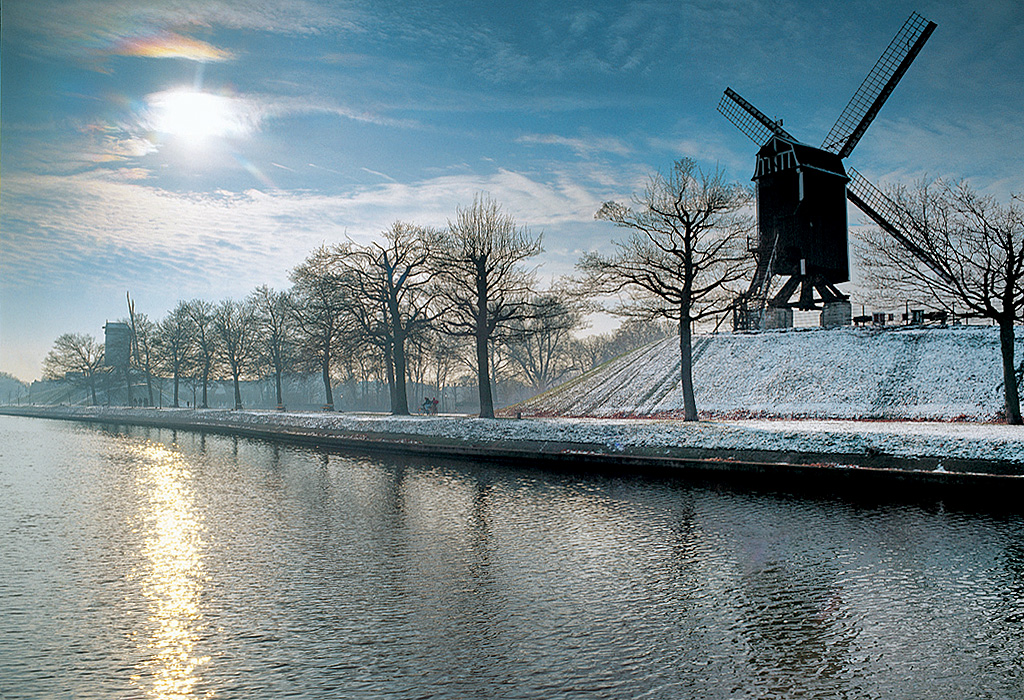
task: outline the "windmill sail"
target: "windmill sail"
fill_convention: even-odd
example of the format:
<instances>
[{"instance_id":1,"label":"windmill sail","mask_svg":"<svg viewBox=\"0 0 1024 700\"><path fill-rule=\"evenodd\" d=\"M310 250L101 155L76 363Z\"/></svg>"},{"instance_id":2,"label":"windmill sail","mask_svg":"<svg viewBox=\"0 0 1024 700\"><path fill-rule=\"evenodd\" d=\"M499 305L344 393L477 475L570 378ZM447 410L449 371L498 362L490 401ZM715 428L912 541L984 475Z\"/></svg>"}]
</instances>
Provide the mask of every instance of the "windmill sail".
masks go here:
<instances>
[{"instance_id":1,"label":"windmill sail","mask_svg":"<svg viewBox=\"0 0 1024 700\"><path fill-rule=\"evenodd\" d=\"M783 129L780 123L770 119L730 88L727 87L716 109L727 118L749 138L759 145L763 145L774 135L782 136L790 140L795 140L790 134Z\"/></svg>"},{"instance_id":2,"label":"windmill sail","mask_svg":"<svg viewBox=\"0 0 1024 700\"><path fill-rule=\"evenodd\" d=\"M889 234L909 252L944 280L950 280L949 274L924 250L912 241L894 221L898 220L895 210L895 205L882 191L867 180L853 167L848 170L850 180L847 186L847 198L859 208L881 228Z\"/></svg>"},{"instance_id":3,"label":"windmill sail","mask_svg":"<svg viewBox=\"0 0 1024 700\"><path fill-rule=\"evenodd\" d=\"M914 12L896 35L863 82L823 142L822 149L837 153L844 159L850 154L893 90L936 27L935 23L929 21Z\"/></svg>"}]
</instances>

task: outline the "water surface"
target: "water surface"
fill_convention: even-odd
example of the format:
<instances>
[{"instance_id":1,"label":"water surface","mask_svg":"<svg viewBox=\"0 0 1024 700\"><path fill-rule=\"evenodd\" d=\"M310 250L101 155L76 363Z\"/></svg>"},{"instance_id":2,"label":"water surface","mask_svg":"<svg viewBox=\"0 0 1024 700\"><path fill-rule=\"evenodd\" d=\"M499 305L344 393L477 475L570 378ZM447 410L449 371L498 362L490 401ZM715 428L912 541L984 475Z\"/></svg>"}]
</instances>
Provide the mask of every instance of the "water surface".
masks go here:
<instances>
[{"instance_id":1,"label":"water surface","mask_svg":"<svg viewBox=\"0 0 1024 700\"><path fill-rule=\"evenodd\" d=\"M579 698L1023 698L1024 689L1024 516L947 512L939 505L876 505L733 491L671 480L601 477L438 461L355 457L243 439L141 428L120 430L36 419L0 417L0 697L9 698Z\"/></svg>"}]
</instances>

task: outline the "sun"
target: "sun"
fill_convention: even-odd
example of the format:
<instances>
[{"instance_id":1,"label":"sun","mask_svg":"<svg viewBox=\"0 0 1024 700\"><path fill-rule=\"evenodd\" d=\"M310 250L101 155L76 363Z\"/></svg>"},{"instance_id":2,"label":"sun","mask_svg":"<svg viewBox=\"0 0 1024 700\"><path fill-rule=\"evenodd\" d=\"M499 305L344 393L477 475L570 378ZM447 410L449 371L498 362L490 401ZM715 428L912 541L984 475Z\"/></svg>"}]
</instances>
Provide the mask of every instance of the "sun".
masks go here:
<instances>
[{"instance_id":1,"label":"sun","mask_svg":"<svg viewBox=\"0 0 1024 700\"><path fill-rule=\"evenodd\" d=\"M246 136L252 129L251 120L247 119L244 110L237 99L209 92L181 89L155 93L147 98L150 127L157 132L180 138L196 140Z\"/></svg>"}]
</instances>

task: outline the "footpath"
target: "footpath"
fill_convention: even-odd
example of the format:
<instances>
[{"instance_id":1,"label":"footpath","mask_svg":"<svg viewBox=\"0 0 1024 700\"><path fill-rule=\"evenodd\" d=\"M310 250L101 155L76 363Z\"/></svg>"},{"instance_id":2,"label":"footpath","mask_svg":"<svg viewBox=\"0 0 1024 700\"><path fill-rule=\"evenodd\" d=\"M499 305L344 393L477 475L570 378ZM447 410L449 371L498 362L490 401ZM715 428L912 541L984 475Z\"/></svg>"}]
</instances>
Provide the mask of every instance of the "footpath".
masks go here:
<instances>
[{"instance_id":1,"label":"footpath","mask_svg":"<svg viewBox=\"0 0 1024 700\"><path fill-rule=\"evenodd\" d=\"M618 475L672 475L746 487L788 491L833 493L856 498L904 498L963 502L1016 510L1024 506L1024 428L999 424L896 421L801 420L744 420L687 422L666 419L538 418L485 420L466 416L392 416L380 414L314 413L211 409L151 409L110 407L0 406L0 414L176 430L193 430L292 443L337 450L498 462L582 472L600 472Z\"/></svg>"}]
</instances>

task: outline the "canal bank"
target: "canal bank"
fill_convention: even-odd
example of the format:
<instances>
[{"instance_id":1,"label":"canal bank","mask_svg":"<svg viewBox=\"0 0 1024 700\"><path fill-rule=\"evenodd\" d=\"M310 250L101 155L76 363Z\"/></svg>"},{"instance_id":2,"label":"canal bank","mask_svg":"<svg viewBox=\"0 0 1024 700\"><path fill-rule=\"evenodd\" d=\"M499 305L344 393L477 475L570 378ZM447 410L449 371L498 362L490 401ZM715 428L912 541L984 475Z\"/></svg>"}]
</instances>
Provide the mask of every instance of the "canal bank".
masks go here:
<instances>
[{"instance_id":1,"label":"canal bank","mask_svg":"<svg viewBox=\"0 0 1024 700\"><path fill-rule=\"evenodd\" d=\"M385 415L179 409L137 409L113 407L0 406L0 414L114 425L130 425L177 430L193 430L348 451L479 460L579 471L598 471L622 475L672 475L762 489L826 492L856 497L915 498L966 501L1016 508L1024 494L1024 443L1019 427L990 424L831 421L723 421L688 423L675 420L611 419L512 419L483 420L465 416L391 416Z\"/></svg>"}]
</instances>

